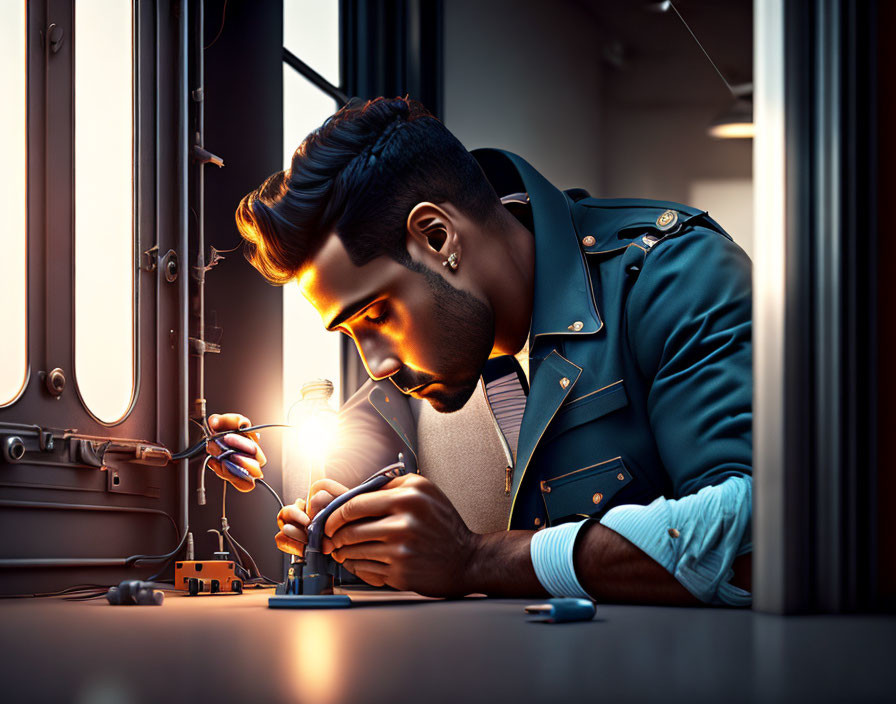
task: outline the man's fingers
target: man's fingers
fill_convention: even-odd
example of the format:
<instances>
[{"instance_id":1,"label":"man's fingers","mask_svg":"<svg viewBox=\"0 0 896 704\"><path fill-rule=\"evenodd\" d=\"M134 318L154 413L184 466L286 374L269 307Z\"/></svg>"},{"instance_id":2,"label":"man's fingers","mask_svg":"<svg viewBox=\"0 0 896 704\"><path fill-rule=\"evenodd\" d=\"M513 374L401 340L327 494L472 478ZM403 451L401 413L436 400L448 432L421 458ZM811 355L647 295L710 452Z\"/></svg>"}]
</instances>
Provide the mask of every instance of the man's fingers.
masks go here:
<instances>
[{"instance_id":1,"label":"man's fingers","mask_svg":"<svg viewBox=\"0 0 896 704\"><path fill-rule=\"evenodd\" d=\"M234 475L245 479L246 472L252 479L263 478L259 463L254 459L237 452L238 453L229 455L223 460L218 460L219 463L223 462L225 466L227 462L237 466L236 469L232 466L227 466L227 470L232 470ZM207 449L213 458L218 458L223 454L229 450L222 449L216 442L210 442Z\"/></svg>"},{"instance_id":2,"label":"man's fingers","mask_svg":"<svg viewBox=\"0 0 896 704\"><path fill-rule=\"evenodd\" d=\"M281 527L280 532L292 539L303 544L307 544L307 534L305 530L287 522Z\"/></svg>"},{"instance_id":3,"label":"man's fingers","mask_svg":"<svg viewBox=\"0 0 896 704\"><path fill-rule=\"evenodd\" d=\"M348 560L363 561L372 561L386 564L390 564L394 555L394 548L386 543L378 542L367 542L346 546L332 551L331 555L338 563L343 563Z\"/></svg>"},{"instance_id":4,"label":"man's fingers","mask_svg":"<svg viewBox=\"0 0 896 704\"><path fill-rule=\"evenodd\" d=\"M266 456L261 448L260 435L258 431L247 433L247 436L255 442L256 446L255 456L260 466L263 467L267 464Z\"/></svg>"},{"instance_id":5,"label":"man's fingers","mask_svg":"<svg viewBox=\"0 0 896 704\"><path fill-rule=\"evenodd\" d=\"M342 565L353 574L376 586L381 586L385 584L385 580L388 575L389 566L383 563L374 561L348 559ZM373 581L367 577L374 577Z\"/></svg>"},{"instance_id":6,"label":"man's fingers","mask_svg":"<svg viewBox=\"0 0 896 704\"><path fill-rule=\"evenodd\" d=\"M306 513L301 509L299 505L288 505L281 509L277 517L278 527L282 530L284 524L289 523L306 527L310 524L310 519Z\"/></svg>"},{"instance_id":7,"label":"man's fingers","mask_svg":"<svg viewBox=\"0 0 896 704\"><path fill-rule=\"evenodd\" d=\"M246 436L234 433L230 433L216 438L217 441L249 457L255 457L258 450L257 444L250 438ZM213 450L217 447L220 450L218 443L212 442L209 449Z\"/></svg>"},{"instance_id":8,"label":"man's fingers","mask_svg":"<svg viewBox=\"0 0 896 704\"><path fill-rule=\"evenodd\" d=\"M220 432L226 430L236 430L251 427L251 421L243 415L236 413L228 413L224 414L212 414L207 419L209 427L213 432Z\"/></svg>"},{"instance_id":9,"label":"man's fingers","mask_svg":"<svg viewBox=\"0 0 896 704\"><path fill-rule=\"evenodd\" d=\"M322 478L312 483L309 489L309 499L307 511L308 515L313 518L319 511L325 507L336 497L348 491L348 488L333 479L327 478Z\"/></svg>"},{"instance_id":10,"label":"man's fingers","mask_svg":"<svg viewBox=\"0 0 896 704\"><path fill-rule=\"evenodd\" d=\"M330 515L325 524L324 531L327 536L332 537L341 527L347 523L365 518L373 518L387 515L395 509L396 503L405 494L405 490L401 488L395 489L384 489L356 496L338 508Z\"/></svg>"},{"instance_id":11,"label":"man's fingers","mask_svg":"<svg viewBox=\"0 0 896 704\"><path fill-rule=\"evenodd\" d=\"M312 495L318 491L326 491L335 497L348 491L348 487L330 478L325 477L317 480L311 484L309 491L309 495Z\"/></svg>"},{"instance_id":12,"label":"man's fingers","mask_svg":"<svg viewBox=\"0 0 896 704\"><path fill-rule=\"evenodd\" d=\"M213 414L208 417L207 422L209 427L213 433L217 433L229 430L238 431L252 426L252 422L246 417L237 413L228 413L226 414ZM255 448L247 453L254 456L260 466L264 466L267 461L264 453L260 446L260 437L258 431L254 431L243 436L249 441L255 443Z\"/></svg>"},{"instance_id":13,"label":"man's fingers","mask_svg":"<svg viewBox=\"0 0 896 704\"><path fill-rule=\"evenodd\" d=\"M326 491L319 491L310 497L308 511L308 515L312 518L320 511L328 505L335 497Z\"/></svg>"},{"instance_id":14,"label":"man's fingers","mask_svg":"<svg viewBox=\"0 0 896 704\"><path fill-rule=\"evenodd\" d=\"M208 467L218 476L229 483L241 492L248 492L255 488L254 478L244 469L234 464L228 464L226 459L223 468L221 462L215 459L209 461Z\"/></svg>"},{"instance_id":15,"label":"man's fingers","mask_svg":"<svg viewBox=\"0 0 896 704\"><path fill-rule=\"evenodd\" d=\"M264 456L256 442L245 436L232 433L227 434L211 440L206 443L206 452L213 456L217 456L226 451L234 450L242 457L250 461L255 467L259 468L265 464Z\"/></svg>"},{"instance_id":16,"label":"man's fingers","mask_svg":"<svg viewBox=\"0 0 896 704\"><path fill-rule=\"evenodd\" d=\"M293 539L281 532L278 532L275 536L275 541L277 548L281 551L286 553L300 556L303 555L304 548L304 544Z\"/></svg>"},{"instance_id":17,"label":"man's fingers","mask_svg":"<svg viewBox=\"0 0 896 704\"><path fill-rule=\"evenodd\" d=\"M407 528L404 518L395 516L387 516L379 519L354 521L343 526L334 532L331 540L335 548L361 543L386 541L405 532Z\"/></svg>"}]
</instances>

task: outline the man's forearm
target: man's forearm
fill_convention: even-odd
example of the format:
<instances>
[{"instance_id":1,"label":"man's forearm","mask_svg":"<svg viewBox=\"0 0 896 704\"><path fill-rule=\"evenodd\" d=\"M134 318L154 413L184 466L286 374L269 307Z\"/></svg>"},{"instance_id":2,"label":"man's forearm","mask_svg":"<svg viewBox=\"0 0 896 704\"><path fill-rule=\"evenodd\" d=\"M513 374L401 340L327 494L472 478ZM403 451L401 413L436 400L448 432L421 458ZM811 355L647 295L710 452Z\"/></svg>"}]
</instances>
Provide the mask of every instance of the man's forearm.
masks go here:
<instances>
[{"instance_id":1,"label":"man's forearm","mask_svg":"<svg viewBox=\"0 0 896 704\"><path fill-rule=\"evenodd\" d=\"M657 604L690 605L700 602L660 565L619 534L597 523L592 523L583 527L575 548L575 568L580 584L592 596L602 602L653 603ZM530 555L530 544L534 531L509 531L478 536L467 570L467 591L484 593L493 596L518 597L546 596L547 592L537 579Z\"/></svg>"}]
</instances>

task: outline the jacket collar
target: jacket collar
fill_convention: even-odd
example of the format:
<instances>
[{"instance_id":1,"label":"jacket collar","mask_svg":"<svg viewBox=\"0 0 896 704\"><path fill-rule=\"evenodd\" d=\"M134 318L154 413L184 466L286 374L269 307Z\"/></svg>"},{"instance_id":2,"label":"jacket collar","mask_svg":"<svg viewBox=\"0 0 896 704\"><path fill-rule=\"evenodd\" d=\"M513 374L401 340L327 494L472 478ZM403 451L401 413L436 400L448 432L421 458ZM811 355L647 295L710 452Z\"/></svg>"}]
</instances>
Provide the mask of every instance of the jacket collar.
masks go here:
<instances>
[{"instance_id":1,"label":"jacket collar","mask_svg":"<svg viewBox=\"0 0 896 704\"><path fill-rule=\"evenodd\" d=\"M540 335L578 335L591 334L600 330L603 324L595 304L590 276L574 225L569 200L566 195L554 186L527 162L516 154L499 149L479 149L472 152L499 196L522 191L528 193L533 218L535 241L535 279L531 336L533 343Z\"/></svg>"}]
</instances>

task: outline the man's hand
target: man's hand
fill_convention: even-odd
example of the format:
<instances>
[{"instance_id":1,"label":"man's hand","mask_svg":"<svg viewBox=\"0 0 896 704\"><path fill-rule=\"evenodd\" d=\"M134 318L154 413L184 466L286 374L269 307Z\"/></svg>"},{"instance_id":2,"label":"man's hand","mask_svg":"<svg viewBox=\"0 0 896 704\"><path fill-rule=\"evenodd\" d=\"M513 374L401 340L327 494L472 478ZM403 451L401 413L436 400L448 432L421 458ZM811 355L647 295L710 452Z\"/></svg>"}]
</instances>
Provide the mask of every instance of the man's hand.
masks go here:
<instances>
[{"instance_id":1,"label":"man's hand","mask_svg":"<svg viewBox=\"0 0 896 704\"><path fill-rule=\"evenodd\" d=\"M444 493L430 481L419 475L410 474L395 479L380 490L358 495L333 512L325 524L324 552L328 552L351 572L374 586L388 585L400 590L410 590L433 596L462 596L473 591L467 578L467 569L474 552L478 536L470 531Z\"/></svg>"},{"instance_id":2,"label":"man's hand","mask_svg":"<svg viewBox=\"0 0 896 704\"><path fill-rule=\"evenodd\" d=\"M276 517L279 530L275 537L276 545L282 552L302 556L307 542L307 527L313 517L336 497L346 492L348 488L331 479L324 478L313 483L310 488L309 493L310 498L307 512L304 499L297 499L294 504L285 506ZM325 549L332 546L331 543L325 542Z\"/></svg>"},{"instance_id":3,"label":"man's hand","mask_svg":"<svg viewBox=\"0 0 896 704\"><path fill-rule=\"evenodd\" d=\"M217 438L231 449L237 450L239 454L231 455L222 462L216 459L209 460L209 467L222 479L228 482L241 492L251 491L255 486L255 480L263 478L261 469L266 463L266 458L259 444L258 432L251 432L247 434L231 433ZM248 418L236 413L214 414L208 417L208 425L213 433L252 427ZM213 440L206 443L206 452L216 457L225 451Z\"/></svg>"}]
</instances>

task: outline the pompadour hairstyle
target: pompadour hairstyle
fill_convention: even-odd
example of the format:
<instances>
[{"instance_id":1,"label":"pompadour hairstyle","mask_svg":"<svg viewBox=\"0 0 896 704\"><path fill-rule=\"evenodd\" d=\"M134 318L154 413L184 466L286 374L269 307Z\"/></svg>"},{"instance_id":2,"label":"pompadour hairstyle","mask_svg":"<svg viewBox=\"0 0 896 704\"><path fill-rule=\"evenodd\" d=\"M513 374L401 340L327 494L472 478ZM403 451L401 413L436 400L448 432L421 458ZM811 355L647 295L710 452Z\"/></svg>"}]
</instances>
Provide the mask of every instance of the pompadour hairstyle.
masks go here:
<instances>
[{"instance_id":1,"label":"pompadour hairstyle","mask_svg":"<svg viewBox=\"0 0 896 704\"><path fill-rule=\"evenodd\" d=\"M379 98L365 102L354 98L307 137L293 155L290 169L273 174L241 201L236 212L237 227L245 241L244 253L249 262L272 283L283 284L293 279L313 257L331 232L336 231L354 264L360 266L383 254L405 265L412 263L406 249L406 219L418 202L450 202L471 217L485 222L500 212L500 201L474 158L446 128L419 103L407 98Z\"/></svg>"}]
</instances>

